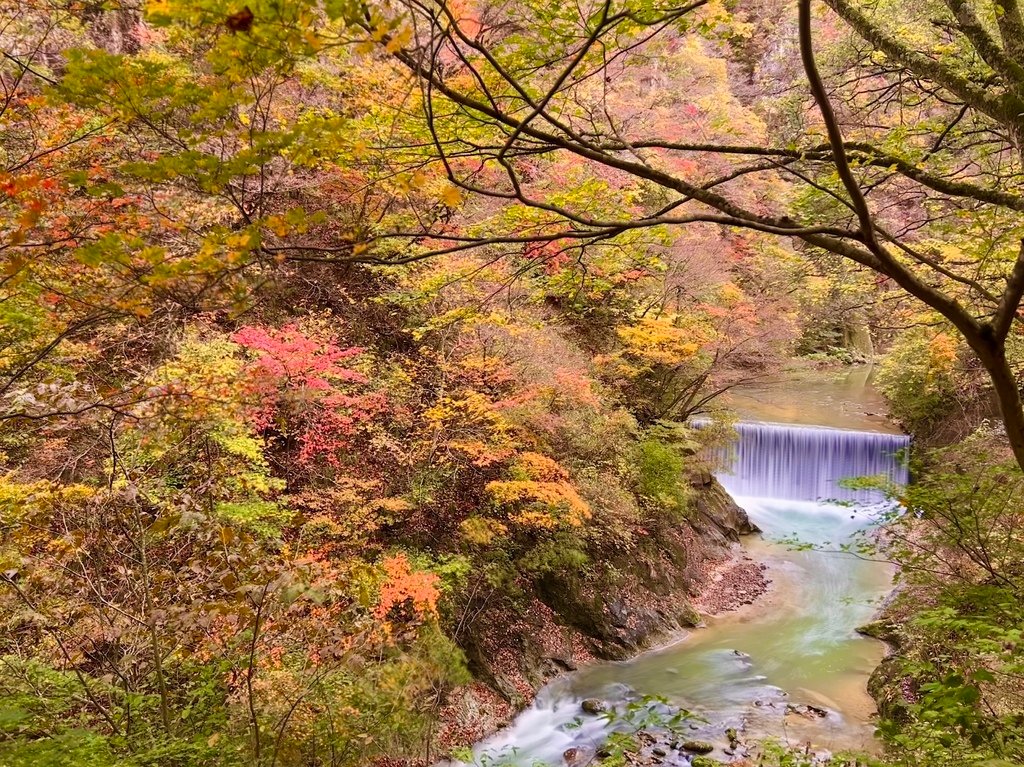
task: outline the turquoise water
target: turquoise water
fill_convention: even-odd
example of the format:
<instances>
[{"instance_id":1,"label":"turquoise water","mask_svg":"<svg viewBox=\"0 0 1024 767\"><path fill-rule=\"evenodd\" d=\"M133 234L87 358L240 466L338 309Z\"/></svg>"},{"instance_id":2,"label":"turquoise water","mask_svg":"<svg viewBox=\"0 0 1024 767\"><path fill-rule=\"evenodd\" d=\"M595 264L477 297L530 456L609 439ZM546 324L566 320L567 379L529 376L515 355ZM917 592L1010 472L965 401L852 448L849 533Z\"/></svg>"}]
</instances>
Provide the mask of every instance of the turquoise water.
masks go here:
<instances>
[{"instance_id":1,"label":"turquoise water","mask_svg":"<svg viewBox=\"0 0 1024 767\"><path fill-rule=\"evenodd\" d=\"M706 627L694 630L669 645L624 662L595 664L549 684L510 727L476 747L478 761L563 765L563 753L570 748L592 749L607 736L605 719L581 715L580 700L592 697L615 703L655 694L702 717L706 722L692 725L693 736L717 744L716 756L726 760L724 728L736 728L748 740L768 737L825 750L875 750L872 722L874 706L866 691L867 677L884 655L883 644L855 633L856 627L868 622L891 586L892 570L885 562L870 561L837 550L871 525L878 508L876 494L844 492L837 483L841 478L879 472L902 481L906 473L893 453L901 443L891 427L879 428L879 405L863 371L830 383L811 378L766 397L765 390L740 392L736 404L758 405L744 409L747 418L784 415L811 412L829 426L856 427L864 432L750 424L731 474L720 473L723 483L764 533L744 540L745 554L768 565L769 592L749 607L708 619ZM788 707L810 704L826 715L806 717L788 711ZM846 506L828 502L837 497L846 498ZM793 547L794 538L806 545Z\"/></svg>"}]
</instances>

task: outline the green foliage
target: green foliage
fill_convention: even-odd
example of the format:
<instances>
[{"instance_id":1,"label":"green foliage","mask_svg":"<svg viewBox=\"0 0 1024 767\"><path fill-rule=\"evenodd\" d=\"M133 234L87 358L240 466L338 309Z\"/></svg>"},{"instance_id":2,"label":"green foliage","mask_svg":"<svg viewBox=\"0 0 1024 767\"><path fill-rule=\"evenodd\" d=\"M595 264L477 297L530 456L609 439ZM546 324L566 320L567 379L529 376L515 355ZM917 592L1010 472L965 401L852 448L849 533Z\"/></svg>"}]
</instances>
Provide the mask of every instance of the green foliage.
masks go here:
<instances>
[{"instance_id":1,"label":"green foliage","mask_svg":"<svg viewBox=\"0 0 1024 767\"><path fill-rule=\"evenodd\" d=\"M1024 543L1018 533L1024 514L1024 475L1014 461L1008 460L997 436L984 427L960 444L919 457L916 462L917 480L898 498L904 513L891 516L886 531L885 554L900 563L905 587L892 610L905 616L894 630L900 653L886 674L901 686L886 697L880 730L893 750L894 764L981 764L988 760L1024 760L1024 724L1016 702L1024 667L1024 609L1019 595L1024 592Z\"/></svg>"},{"instance_id":2,"label":"green foliage","mask_svg":"<svg viewBox=\"0 0 1024 767\"><path fill-rule=\"evenodd\" d=\"M877 385L888 399L893 415L913 431L943 417L954 403L958 390L957 363L960 347L950 334L919 326L901 334L884 359L876 380Z\"/></svg>"},{"instance_id":3,"label":"green foliage","mask_svg":"<svg viewBox=\"0 0 1024 767\"><path fill-rule=\"evenodd\" d=\"M108 739L89 730L65 730L52 737L29 741L18 739L0 742L0 763L7 767L80 767L84 765L99 767L126 767L132 763L117 756Z\"/></svg>"},{"instance_id":4,"label":"green foliage","mask_svg":"<svg viewBox=\"0 0 1024 767\"><path fill-rule=\"evenodd\" d=\"M295 513L273 501L239 501L237 502L221 502L215 507L216 514L228 522L241 528L250 530L262 536L273 537L280 536Z\"/></svg>"},{"instance_id":5,"label":"green foliage","mask_svg":"<svg viewBox=\"0 0 1024 767\"><path fill-rule=\"evenodd\" d=\"M688 465L684 452L686 443L680 443L678 434L673 434L670 429L652 428L647 431L644 436L636 445L633 452L633 462L637 475L637 491L645 503L668 514L670 518L678 520L685 516L690 504L692 492L688 479Z\"/></svg>"}]
</instances>

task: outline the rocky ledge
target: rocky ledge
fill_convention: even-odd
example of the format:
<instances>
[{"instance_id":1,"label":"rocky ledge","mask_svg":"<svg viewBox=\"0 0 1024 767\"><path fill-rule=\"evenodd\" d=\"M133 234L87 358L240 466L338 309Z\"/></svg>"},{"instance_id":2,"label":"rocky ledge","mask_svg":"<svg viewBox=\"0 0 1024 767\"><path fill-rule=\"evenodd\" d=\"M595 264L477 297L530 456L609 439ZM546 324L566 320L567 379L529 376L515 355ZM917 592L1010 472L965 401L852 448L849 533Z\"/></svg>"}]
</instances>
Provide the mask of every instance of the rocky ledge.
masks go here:
<instances>
[{"instance_id":1,"label":"rocky ledge","mask_svg":"<svg viewBox=\"0 0 1024 767\"><path fill-rule=\"evenodd\" d=\"M481 692L480 685L463 688L450 697L436 741L439 750L466 743L469 732L477 739L506 723L502 719L529 704L537 690L554 677L599 659L625 659L682 630L700 626L704 616L735 609L754 602L769 586L764 569L743 554L738 542L741 536L760 531L711 475L702 471L691 478L695 503L687 519L653 528L631 551L596 553L587 574L554 574L538 582L528 608L515 610L498 597L478 606L466 606L475 619L459 638L475 677L511 705L503 708Z\"/></svg>"}]
</instances>

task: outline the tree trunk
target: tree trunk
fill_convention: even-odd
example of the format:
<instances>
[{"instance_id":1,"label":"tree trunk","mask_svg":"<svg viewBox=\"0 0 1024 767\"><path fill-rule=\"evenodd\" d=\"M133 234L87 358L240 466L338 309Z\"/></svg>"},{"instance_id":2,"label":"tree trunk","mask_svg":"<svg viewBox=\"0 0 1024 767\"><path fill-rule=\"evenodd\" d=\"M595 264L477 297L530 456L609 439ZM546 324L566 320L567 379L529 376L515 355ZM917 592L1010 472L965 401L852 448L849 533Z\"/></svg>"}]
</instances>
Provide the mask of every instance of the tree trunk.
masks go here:
<instances>
[{"instance_id":1,"label":"tree trunk","mask_svg":"<svg viewBox=\"0 0 1024 767\"><path fill-rule=\"evenodd\" d=\"M1018 465L1024 472L1024 404L1018 383L1007 359L1004 344L994 339L969 339L967 339L990 376L1000 409L1001 418L1005 428L1007 439Z\"/></svg>"}]
</instances>

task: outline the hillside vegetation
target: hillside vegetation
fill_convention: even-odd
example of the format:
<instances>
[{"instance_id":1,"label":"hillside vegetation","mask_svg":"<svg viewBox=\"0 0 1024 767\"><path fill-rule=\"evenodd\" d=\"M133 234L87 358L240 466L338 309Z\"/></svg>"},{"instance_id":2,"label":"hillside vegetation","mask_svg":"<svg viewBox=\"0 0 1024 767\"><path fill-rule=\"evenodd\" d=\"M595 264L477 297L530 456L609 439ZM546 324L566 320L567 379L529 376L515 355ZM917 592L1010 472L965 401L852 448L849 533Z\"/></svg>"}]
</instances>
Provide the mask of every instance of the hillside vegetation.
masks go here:
<instances>
[{"instance_id":1,"label":"hillside vegetation","mask_svg":"<svg viewBox=\"0 0 1024 767\"><path fill-rule=\"evenodd\" d=\"M1020 758L1019 492L1024 453L1019 306L1024 289L1024 198L1018 192L1024 136L1024 23L1016 2L828 3L619 3L212 0L69 2L0 2L0 765L347 765L427 761L486 733L548 677L592 656L624 658L664 631L697 621L688 601L747 522L707 474L703 449L729 438L721 394L779 370L796 354L808 364L844 364L885 354L878 383L901 422L930 444L966 443L929 456L882 553L904 565L900 663L884 670L908 695L882 710L895 764L1004 764Z\"/></svg>"}]
</instances>

